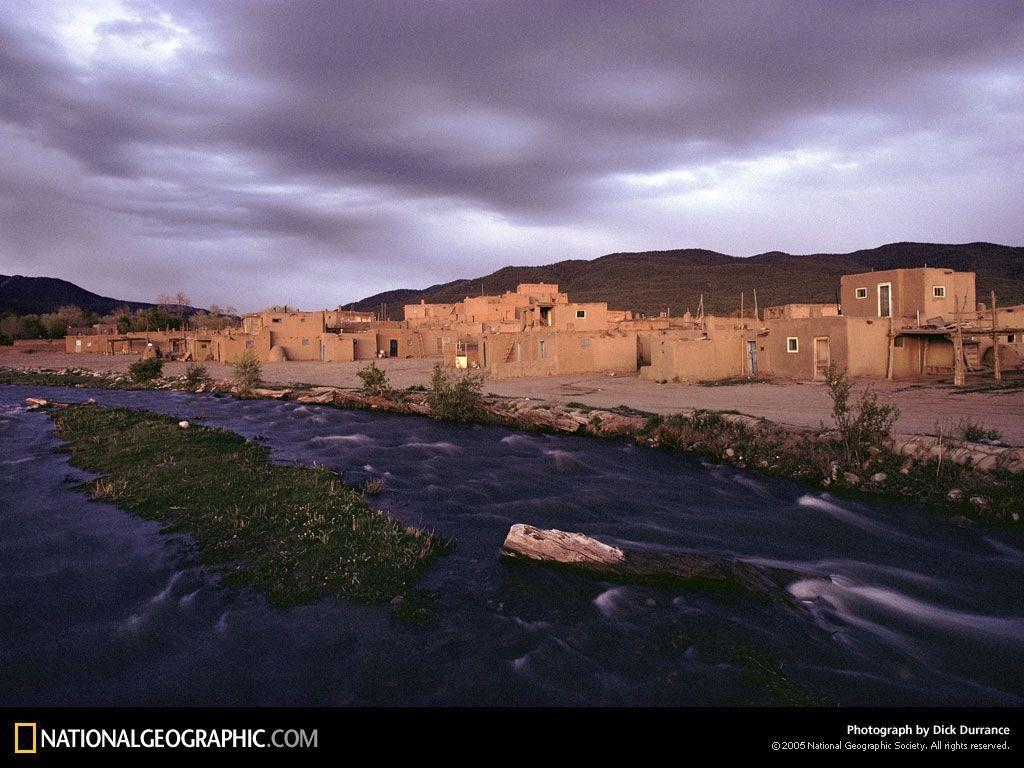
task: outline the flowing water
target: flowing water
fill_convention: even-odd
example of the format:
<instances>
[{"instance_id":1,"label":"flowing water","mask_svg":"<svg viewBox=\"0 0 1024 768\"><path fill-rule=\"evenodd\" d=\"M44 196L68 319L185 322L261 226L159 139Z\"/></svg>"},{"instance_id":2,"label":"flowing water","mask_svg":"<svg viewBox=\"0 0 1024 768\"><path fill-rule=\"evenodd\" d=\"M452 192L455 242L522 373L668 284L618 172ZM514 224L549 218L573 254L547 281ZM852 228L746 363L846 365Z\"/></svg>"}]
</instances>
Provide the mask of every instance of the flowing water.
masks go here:
<instances>
[{"instance_id":1,"label":"flowing water","mask_svg":"<svg viewBox=\"0 0 1024 768\"><path fill-rule=\"evenodd\" d=\"M766 702L764 665L832 705L1024 704L1024 539L1004 532L951 526L938 516L912 506L836 499L795 482L772 479L618 441L543 435L271 401L239 401L169 392L117 392L0 386L0 704L665 704L722 705ZM435 561L417 587L436 594L437 619L431 627L409 626L384 606L354 605L338 597L291 609L269 606L260 596L227 588L200 565L192 540L106 504L89 502L73 488L88 475L67 465L47 415L25 411L26 395L145 408L228 428L271 445L274 461L326 464L352 483L384 476L387 489L372 501L409 524L426 527L454 540L453 551ZM619 585L533 566L501 563L497 554L508 527L517 522L584 532L610 542L727 556L800 573L789 589L795 604L767 603L741 595Z\"/></svg>"}]
</instances>

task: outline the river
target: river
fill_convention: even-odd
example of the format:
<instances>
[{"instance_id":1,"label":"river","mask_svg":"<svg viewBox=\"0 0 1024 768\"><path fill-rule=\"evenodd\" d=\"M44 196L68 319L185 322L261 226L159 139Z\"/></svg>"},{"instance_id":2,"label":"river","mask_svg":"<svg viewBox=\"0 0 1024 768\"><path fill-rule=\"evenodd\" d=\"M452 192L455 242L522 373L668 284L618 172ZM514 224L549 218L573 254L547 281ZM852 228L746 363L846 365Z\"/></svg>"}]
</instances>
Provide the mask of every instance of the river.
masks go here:
<instances>
[{"instance_id":1,"label":"river","mask_svg":"<svg viewBox=\"0 0 1024 768\"><path fill-rule=\"evenodd\" d=\"M1022 705L1024 696L1024 538L1007 532L950 526L942 517L911 505L840 500L796 482L774 479L620 441L535 434L275 401L245 401L173 392L123 392L4 386L0 399L0 705L97 705L543 705L724 705L769 703L762 680L737 655L762 659L814 696L834 705ZM25 410L26 395L144 408L230 429L270 445L274 461L326 464L352 483L384 476L385 491L371 501L407 523L431 529L454 541L452 552L436 559L416 587L436 596L437 618L430 626L412 626L395 617L388 605L356 605L334 596L300 607L271 607L261 596L228 588L202 566L192 539L75 492L86 474L68 465L46 415ZM800 573L789 587L795 605L763 602L750 596L622 585L498 560L499 547L510 525L517 522L584 532L610 542L727 556Z\"/></svg>"}]
</instances>

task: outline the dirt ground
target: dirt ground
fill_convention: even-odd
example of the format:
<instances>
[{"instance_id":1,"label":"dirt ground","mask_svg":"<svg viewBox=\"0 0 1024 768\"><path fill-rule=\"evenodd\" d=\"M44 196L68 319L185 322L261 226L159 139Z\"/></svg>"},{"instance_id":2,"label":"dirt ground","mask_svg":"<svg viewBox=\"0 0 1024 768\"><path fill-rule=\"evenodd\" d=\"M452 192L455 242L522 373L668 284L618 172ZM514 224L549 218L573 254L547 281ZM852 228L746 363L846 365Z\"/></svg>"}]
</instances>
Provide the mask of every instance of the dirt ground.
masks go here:
<instances>
[{"instance_id":1,"label":"dirt ground","mask_svg":"<svg viewBox=\"0 0 1024 768\"><path fill-rule=\"evenodd\" d=\"M510 397L526 397L562 403L573 401L597 407L629 406L641 410L665 414L696 408L736 411L795 426L817 426L823 421L829 424L831 404L824 386L819 383L746 384L714 387L668 383L661 385L634 376L589 374L532 379L486 380L484 393ZM878 393L880 401L898 406L902 413L895 430L902 433L936 434L937 428L949 433L965 417L985 427L1001 430L1004 443L1024 446L1024 391L954 394L949 387L935 384L873 380L858 382L857 390L869 385ZM274 383L300 383L357 388L360 383L355 373L368 363L362 361L351 363L293 362L262 365L264 381ZM54 353L25 354L8 349L0 350L0 366L124 370L137 356L108 356ZM377 361L395 388L428 384L434 361L427 359L389 359ZM212 363L206 365L212 377L227 378L230 374L228 365ZM181 375L186 367L184 363L166 363L165 375Z\"/></svg>"}]
</instances>

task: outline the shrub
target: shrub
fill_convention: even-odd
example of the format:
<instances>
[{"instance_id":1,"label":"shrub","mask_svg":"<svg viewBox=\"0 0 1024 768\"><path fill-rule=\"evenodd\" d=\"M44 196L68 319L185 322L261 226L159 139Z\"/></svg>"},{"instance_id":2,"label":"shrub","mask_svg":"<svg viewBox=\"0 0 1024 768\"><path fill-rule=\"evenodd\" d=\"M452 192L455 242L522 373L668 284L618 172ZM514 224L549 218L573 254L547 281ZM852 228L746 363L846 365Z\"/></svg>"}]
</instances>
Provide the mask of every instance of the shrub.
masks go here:
<instances>
[{"instance_id":1,"label":"shrub","mask_svg":"<svg viewBox=\"0 0 1024 768\"><path fill-rule=\"evenodd\" d=\"M385 372L376 366L375 361L371 363L359 371L356 374L363 383L361 388L363 393L368 395L387 398L391 396L392 390Z\"/></svg>"},{"instance_id":2,"label":"shrub","mask_svg":"<svg viewBox=\"0 0 1024 768\"><path fill-rule=\"evenodd\" d=\"M479 417L483 410L482 391L483 380L481 376L467 373L460 377L454 377L448 374L440 364L435 364L433 371L430 390L427 397L427 402L435 418L454 421L469 421Z\"/></svg>"},{"instance_id":3,"label":"shrub","mask_svg":"<svg viewBox=\"0 0 1024 768\"><path fill-rule=\"evenodd\" d=\"M1000 430L996 429L989 429L967 417L959 421L956 428L956 433L962 440L970 442L990 441L997 442L1001 440L1002 434Z\"/></svg>"},{"instance_id":4,"label":"shrub","mask_svg":"<svg viewBox=\"0 0 1024 768\"><path fill-rule=\"evenodd\" d=\"M204 365L196 363L189 363L185 372L186 383L191 386L197 386L204 383L209 380L208 370Z\"/></svg>"},{"instance_id":5,"label":"shrub","mask_svg":"<svg viewBox=\"0 0 1024 768\"><path fill-rule=\"evenodd\" d=\"M261 380L261 367L254 353L250 350L246 350L232 365L232 378L242 393L247 393L260 384Z\"/></svg>"},{"instance_id":6,"label":"shrub","mask_svg":"<svg viewBox=\"0 0 1024 768\"><path fill-rule=\"evenodd\" d=\"M841 445L847 462L860 462L871 448L879 448L890 435L893 426L899 417L900 411L895 406L878 404L877 394L867 388L855 408L850 402L852 384L845 369L840 369L833 361L826 370L826 382L829 394L833 402L833 416Z\"/></svg>"},{"instance_id":7,"label":"shrub","mask_svg":"<svg viewBox=\"0 0 1024 768\"><path fill-rule=\"evenodd\" d=\"M10 338L3 333L0 333L0 346L12 346L13 342Z\"/></svg>"},{"instance_id":8,"label":"shrub","mask_svg":"<svg viewBox=\"0 0 1024 768\"><path fill-rule=\"evenodd\" d=\"M158 358L154 358L141 359L136 361L129 365L128 371L132 381L138 383L146 382L158 378L162 375L162 361Z\"/></svg>"}]
</instances>

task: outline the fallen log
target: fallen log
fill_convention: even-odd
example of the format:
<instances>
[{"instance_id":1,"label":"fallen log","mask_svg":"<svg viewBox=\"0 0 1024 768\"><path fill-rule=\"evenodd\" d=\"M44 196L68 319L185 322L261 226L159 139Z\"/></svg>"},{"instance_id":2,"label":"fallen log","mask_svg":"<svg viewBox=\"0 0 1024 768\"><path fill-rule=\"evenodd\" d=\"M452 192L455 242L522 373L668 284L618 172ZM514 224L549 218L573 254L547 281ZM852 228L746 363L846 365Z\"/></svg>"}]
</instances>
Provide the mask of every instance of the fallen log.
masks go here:
<instances>
[{"instance_id":1,"label":"fallen log","mask_svg":"<svg viewBox=\"0 0 1024 768\"><path fill-rule=\"evenodd\" d=\"M532 562L547 566L596 576L615 581L661 585L681 585L742 590L763 598L787 600L786 594L777 579L788 581L791 575L778 571L766 571L745 563L717 557L674 552L625 549L609 545L581 533L572 533L554 529L541 529L525 524L515 524L510 529L501 549L501 556L507 560Z\"/></svg>"},{"instance_id":2,"label":"fallen log","mask_svg":"<svg viewBox=\"0 0 1024 768\"><path fill-rule=\"evenodd\" d=\"M51 407L66 408L70 406L70 403L55 401L51 401L41 398L27 397L26 400L30 410L34 410Z\"/></svg>"}]
</instances>

